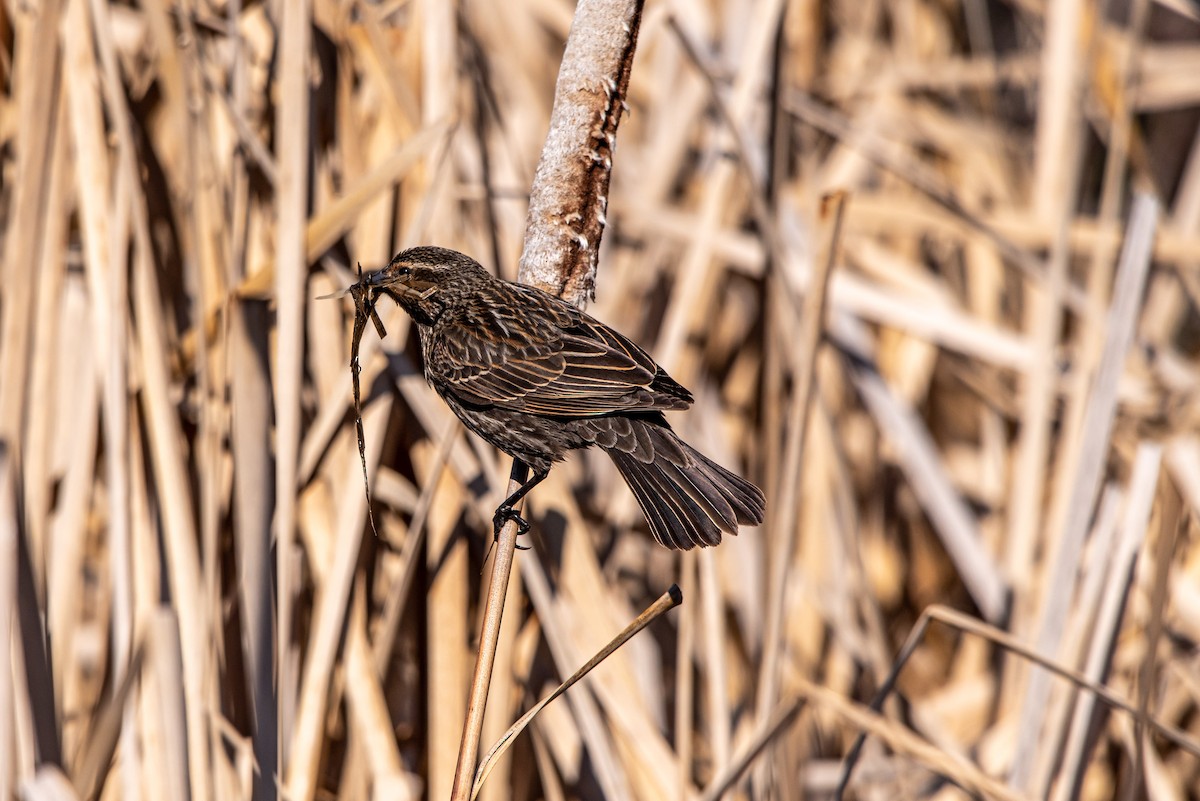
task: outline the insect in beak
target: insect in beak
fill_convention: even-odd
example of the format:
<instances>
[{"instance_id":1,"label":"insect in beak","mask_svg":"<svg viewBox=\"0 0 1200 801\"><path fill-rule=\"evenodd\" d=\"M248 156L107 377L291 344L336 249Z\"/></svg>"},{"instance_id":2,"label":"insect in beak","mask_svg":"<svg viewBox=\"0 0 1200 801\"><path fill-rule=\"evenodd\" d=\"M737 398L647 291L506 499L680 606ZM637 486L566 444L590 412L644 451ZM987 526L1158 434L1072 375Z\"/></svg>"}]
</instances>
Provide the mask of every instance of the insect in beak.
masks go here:
<instances>
[{"instance_id":1,"label":"insect in beak","mask_svg":"<svg viewBox=\"0 0 1200 801\"><path fill-rule=\"evenodd\" d=\"M345 289L319 296L315 299L321 300L328 299L340 299L350 295L354 298L356 313L356 331L359 330L358 318L362 319L363 326L367 317L371 320L381 339L386 337L386 330L376 310L376 304L379 296L383 291L377 280L378 274L373 274L364 278L360 262L357 266L358 272L358 282Z\"/></svg>"},{"instance_id":2,"label":"insect in beak","mask_svg":"<svg viewBox=\"0 0 1200 801\"><path fill-rule=\"evenodd\" d=\"M354 298L356 312L355 327L355 341L356 343L368 318L371 320L380 338L386 338L386 330L376 310L376 304L381 290L377 284L372 280L373 276L363 277L361 263L358 263L358 281L346 290Z\"/></svg>"},{"instance_id":3,"label":"insect in beak","mask_svg":"<svg viewBox=\"0 0 1200 801\"><path fill-rule=\"evenodd\" d=\"M367 319L371 320L380 338L386 338L386 331L376 309L376 303L382 290L370 279L374 276L363 277L361 263L358 263L358 281L346 291L353 297L355 304L355 316L351 346L351 368L357 442L363 473L368 517L372 529L377 535L371 507L370 487L365 454L365 438L363 429L361 400L359 351L362 334L365 329Z\"/></svg>"}]
</instances>

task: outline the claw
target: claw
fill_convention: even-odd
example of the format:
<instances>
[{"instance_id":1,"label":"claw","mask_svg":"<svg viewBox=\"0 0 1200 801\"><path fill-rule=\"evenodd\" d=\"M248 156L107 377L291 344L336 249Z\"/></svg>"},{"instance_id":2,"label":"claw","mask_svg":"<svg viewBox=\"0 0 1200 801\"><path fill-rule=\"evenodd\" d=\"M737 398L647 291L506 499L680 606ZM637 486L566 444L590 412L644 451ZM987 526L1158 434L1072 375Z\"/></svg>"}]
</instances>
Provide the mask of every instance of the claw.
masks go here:
<instances>
[{"instance_id":1,"label":"claw","mask_svg":"<svg viewBox=\"0 0 1200 801\"><path fill-rule=\"evenodd\" d=\"M530 523L517 512L508 504L502 504L496 511L493 517L494 539L498 540L501 530L508 521L516 522L518 537L527 533L530 529ZM517 549L526 550L528 546L522 546L518 544Z\"/></svg>"},{"instance_id":2,"label":"claw","mask_svg":"<svg viewBox=\"0 0 1200 801\"><path fill-rule=\"evenodd\" d=\"M531 478L526 481L498 507L493 517L494 533L494 541L498 540L500 531L509 519L517 524L517 537L529 532L530 524L514 508L514 504L518 502L533 488L546 478L548 470L542 470L535 473ZM528 550L528 546L522 546L518 544L516 548L522 550Z\"/></svg>"}]
</instances>

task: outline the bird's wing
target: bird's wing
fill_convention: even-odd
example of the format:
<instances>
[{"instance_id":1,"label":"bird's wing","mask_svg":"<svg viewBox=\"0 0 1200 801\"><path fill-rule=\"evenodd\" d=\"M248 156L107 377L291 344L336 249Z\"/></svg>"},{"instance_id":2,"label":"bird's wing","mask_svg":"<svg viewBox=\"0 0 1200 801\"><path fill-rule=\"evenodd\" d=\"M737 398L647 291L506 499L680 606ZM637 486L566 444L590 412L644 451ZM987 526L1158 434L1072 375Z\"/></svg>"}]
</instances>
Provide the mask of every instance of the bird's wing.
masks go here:
<instances>
[{"instance_id":1,"label":"bird's wing","mask_svg":"<svg viewBox=\"0 0 1200 801\"><path fill-rule=\"evenodd\" d=\"M691 395L662 371L648 354L624 336L567 304L552 298L521 293L522 303L472 310L468 324L449 325L434 334L427 360L440 382L462 402L477 406L493 406L548 416L583 417L637 409L681 409L691 405Z\"/></svg>"}]
</instances>

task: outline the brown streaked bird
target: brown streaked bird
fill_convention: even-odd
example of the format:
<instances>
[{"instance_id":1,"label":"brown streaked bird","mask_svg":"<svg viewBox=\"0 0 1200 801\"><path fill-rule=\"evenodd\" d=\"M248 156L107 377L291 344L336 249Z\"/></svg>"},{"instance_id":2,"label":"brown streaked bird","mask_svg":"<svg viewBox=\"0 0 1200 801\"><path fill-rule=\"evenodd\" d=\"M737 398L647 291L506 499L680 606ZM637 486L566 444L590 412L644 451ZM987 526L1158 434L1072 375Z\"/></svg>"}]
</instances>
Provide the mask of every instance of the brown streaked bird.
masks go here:
<instances>
[{"instance_id":1,"label":"brown streaked bird","mask_svg":"<svg viewBox=\"0 0 1200 801\"><path fill-rule=\"evenodd\" d=\"M384 270L366 277L366 292L390 295L416 322L427 380L468 428L497 448L528 465L534 475L502 503L493 520L497 532L507 519L516 520L522 533L529 525L511 508L572 450L597 445L609 455L641 505L655 540L669 548L684 549L719 544L723 532L736 534L739 524L760 525L766 504L762 490L702 455L674 433L662 411L687 409L693 396L628 338L564 301L538 289L493 277L469 256L439 247L417 247L398 253Z\"/></svg>"}]
</instances>

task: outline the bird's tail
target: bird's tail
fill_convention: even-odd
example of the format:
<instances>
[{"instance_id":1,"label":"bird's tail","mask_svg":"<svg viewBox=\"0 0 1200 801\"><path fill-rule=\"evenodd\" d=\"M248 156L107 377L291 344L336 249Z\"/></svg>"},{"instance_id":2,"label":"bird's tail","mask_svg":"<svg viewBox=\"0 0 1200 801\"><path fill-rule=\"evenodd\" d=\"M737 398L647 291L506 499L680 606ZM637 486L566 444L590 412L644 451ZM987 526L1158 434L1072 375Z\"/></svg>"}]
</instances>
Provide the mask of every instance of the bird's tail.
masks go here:
<instances>
[{"instance_id":1,"label":"bird's tail","mask_svg":"<svg viewBox=\"0 0 1200 801\"><path fill-rule=\"evenodd\" d=\"M621 437L610 446L602 445L633 492L648 521L651 532L659 543L669 548L687 550L697 545L708 546L719 544L723 532L737 534L739 524L758 525L762 523L765 509L765 497L758 487L715 463L683 441L668 426L633 419L633 436Z\"/></svg>"}]
</instances>

